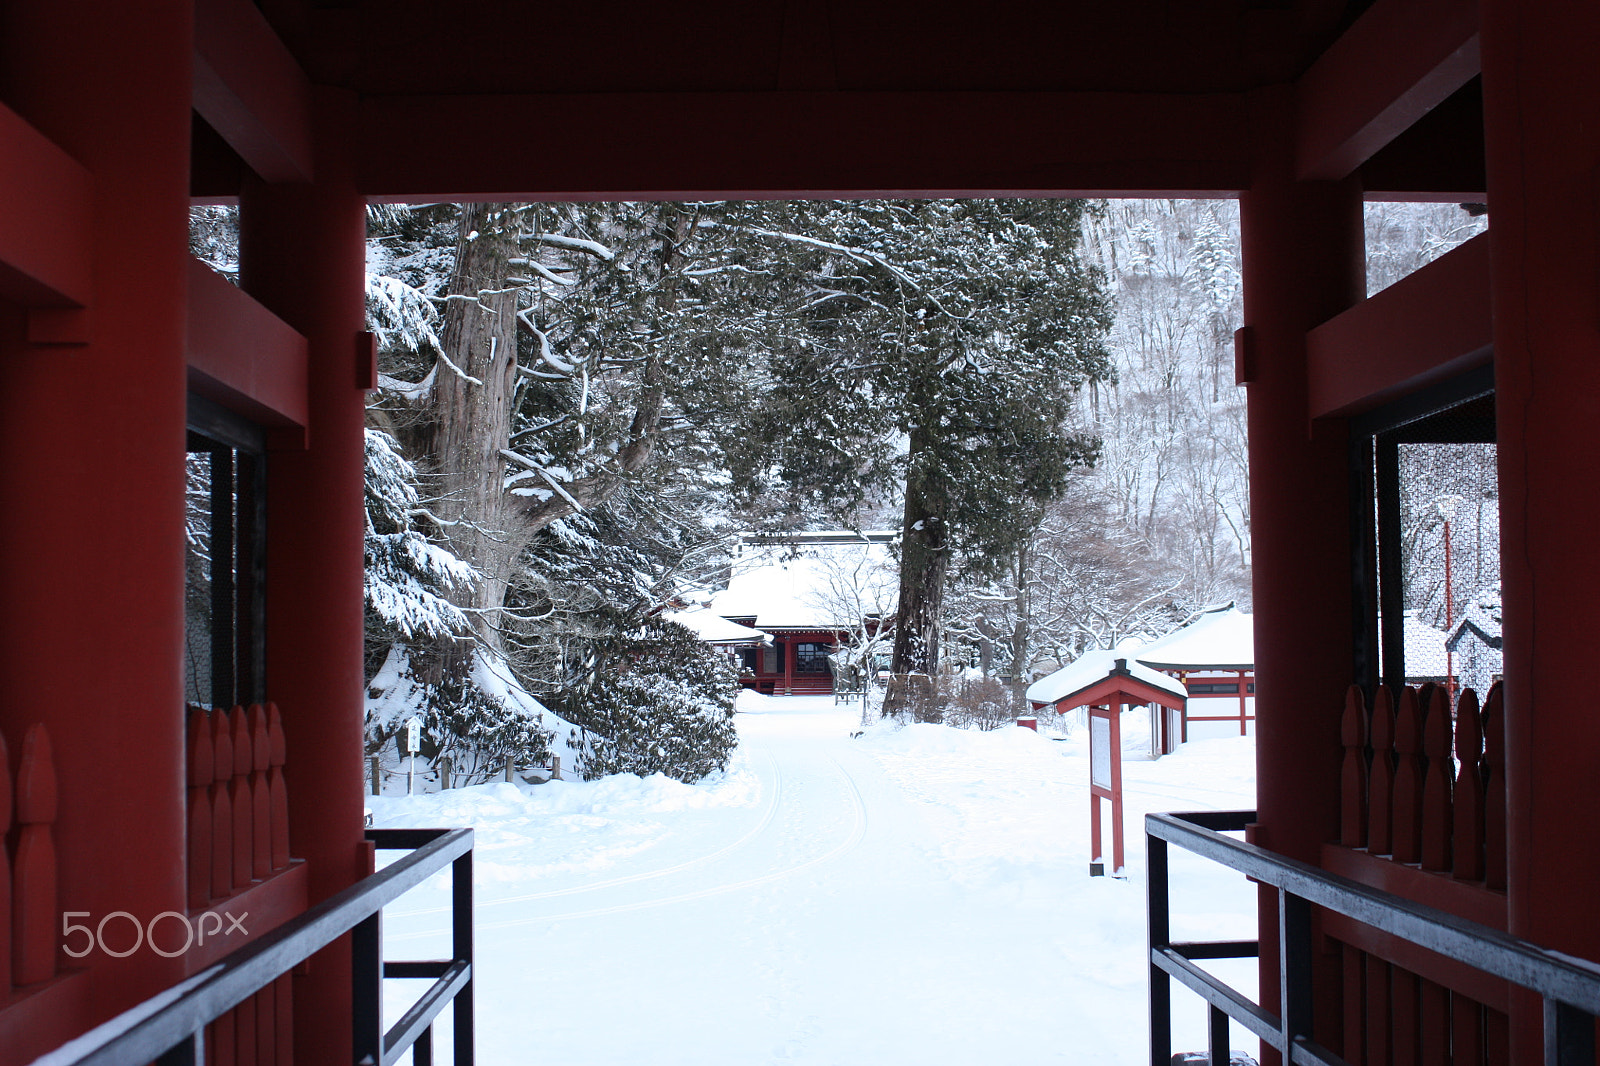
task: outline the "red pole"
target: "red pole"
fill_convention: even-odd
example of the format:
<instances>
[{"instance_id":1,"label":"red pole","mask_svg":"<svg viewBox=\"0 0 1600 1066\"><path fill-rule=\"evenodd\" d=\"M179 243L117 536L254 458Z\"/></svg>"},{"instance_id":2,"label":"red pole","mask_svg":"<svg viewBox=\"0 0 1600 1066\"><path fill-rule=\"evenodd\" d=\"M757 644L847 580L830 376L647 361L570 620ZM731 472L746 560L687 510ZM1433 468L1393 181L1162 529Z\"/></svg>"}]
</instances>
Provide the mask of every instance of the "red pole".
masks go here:
<instances>
[{"instance_id":1,"label":"red pole","mask_svg":"<svg viewBox=\"0 0 1600 1066\"><path fill-rule=\"evenodd\" d=\"M1122 782L1121 765L1120 719L1124 704L1118 701L1110 705L1110 753L1112 826L1113 876L1121 875L1125 867Z\"/></svg>"},{"instance_id":2,"label":"red pole","mask_svg":"<svg viewBox=\"0 0 1600 1066\"><path fill-rule=\"evenodd\" d=\"M1447 515L1444 520L1445 585L1446 627L1447 635L1453 625L1452 566L1452 551L1450 519ZM1447 694L1452 707L1455 703L1456 685L1453 670L1453 655L1447 642L1446 649L1446 682Z\"/></svg>"}]
</instances>

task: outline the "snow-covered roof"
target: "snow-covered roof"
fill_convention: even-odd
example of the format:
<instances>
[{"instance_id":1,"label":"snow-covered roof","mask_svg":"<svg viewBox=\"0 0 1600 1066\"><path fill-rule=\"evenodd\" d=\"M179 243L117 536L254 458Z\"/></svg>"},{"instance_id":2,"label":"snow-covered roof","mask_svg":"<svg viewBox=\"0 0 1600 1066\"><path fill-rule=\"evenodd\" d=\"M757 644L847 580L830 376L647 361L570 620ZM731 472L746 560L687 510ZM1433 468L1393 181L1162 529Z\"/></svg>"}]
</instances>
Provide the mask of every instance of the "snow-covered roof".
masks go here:
<instances>
[{"instance_id":1,"label":"snow-covered roof","mask_svg":"<svg viewBox=\"0 0 1600 1066\"><path fill-rule=\"evenodd\" d=\"M664 612L666 618L691 630L704 642L717 645L759 644L770 640L770 635L758 629L731 621L706 608L694 608L689 610Z\"/></svg>"},{"instance_id":2,"label":"snow-covered roof","mask_svg":"<svg viewBox=\"0 0 1600 1066\"><path fill-rule=\"evenodd\" d=\"M828 540L815 537L805 544L746 545L734 565L728 588L712 595L708 609L725 618L750 619L758 629L840 629L859 625L866 616L892 617L899 583L887 541L839 534Z\"/></svg>"},{"instance_id":3,"label":"snow-covered roof","mask_svg":"<svg viewBox=\"0 0 1600 1066\"><path fill-rule=\"evenodd\" d=\"M1497 582L1480 590L1466 604L1462 617L1450 631L1446 640L1452 651L1456 651L1466 635L1471 633L1484 643L1497 650L1502 644L1502 604L1501 585Z\"/></svg>"},{"instance_id":4,"label":"snow-covered roof","mask_svg":"<svg viewBox=\"0 0 1600 1066\"><path fill-rule=\"evenodd\" d=\"M1119 661L1126 662L1126 674L1146 685L1182 698L1188 696L1184 685L1175 679L1130 658L1125 651L1095 650L1087 652L1072 663L1037 681L1026 690L1026 697L1031 703L1052 704L1089 688L1117 673Z\"/></svg>"},{"instance_id":5,"label":"snow-covered roof","mask_svg":"<svg viewBox=\"0 0 1600 1066\"><path fill-rule=\"evenodd\" d=\"M1188 624L1138 649L1135 655L1141 664L1162 669L1189 671L1210 669L1221 670L1250 670L1254 669L1253 617L1230 604L1203 612Z\"/></svg>"},{"instance_id":6,"label":"snow-covered roof","mask_svg":"<svg viewBox=\"0 0 1600 1066\"><path fill-rule=\"evenodd\" d=\"M1417 618L1415 610L1405 610L1403 633L1406 674L1407 679L1442 678L1446 677L1446 633L1431 626Z\"/></svg>"}]
</instances>

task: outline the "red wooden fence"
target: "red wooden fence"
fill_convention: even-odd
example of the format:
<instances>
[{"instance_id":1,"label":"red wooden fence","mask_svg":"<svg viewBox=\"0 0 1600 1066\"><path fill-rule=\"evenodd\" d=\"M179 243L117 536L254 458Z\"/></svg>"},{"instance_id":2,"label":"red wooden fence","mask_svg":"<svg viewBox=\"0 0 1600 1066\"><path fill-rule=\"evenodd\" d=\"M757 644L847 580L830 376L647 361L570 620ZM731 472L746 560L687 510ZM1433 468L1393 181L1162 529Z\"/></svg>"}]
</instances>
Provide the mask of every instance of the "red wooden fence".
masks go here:
<instances>
[{"instance_id":1,"label":"red wooden fence","mask_svg":"<svg viewBox=\"0 0 1600 1066\"><path fill-rule=\"evenodd\" d=\"M272 704L212 711L190 707L188 726L188 812L189 906L192 917L210 909L223 910L228 899L289 866L288 805L284 768L286 747L279 710ZM288 974L213 1022L206 1037L207 1066L265 1066L292 1063L292 1012Z\"/></svg>"},{"instance_id":2,"label":"red wooden fence","mask_svg":"<svg viewBox=\"0 0 1600 1066\"><path fill-rule=\"evenodd\" d=\"M1349 859L1336 856L1345 873L1437 906L1462 900L1476 921L1496 912L1503 928L1506 846L1504 751L1501 687L1496 683L1481 707L1473 690L1463 690L1453 711L1444 688L1430 684L1393 693L1381 687L1370 707L1359 687L1348 690L1342 727L1341 842ZM1329 932L1342 956L1344 997L1344 1056L1357 1066L1510 1066L1506 990L1459 967L1442 965L1353 923L1330 922Z\"/></svg>"},{"instance_id":3,"label":"red wooden fence","mask_svg":"<svg viewBox=\"0 0 1600 1066\"><path fill-rule=\"evenodd\" d=\"M56 974L57 898L57 864L53 828L57 813L57 782L48 732L43 724L35 724L25 732L15 782L10 778L8 748L0 736L0 842L14 834L15 850L11 857L0 845L0 1003L10 997L13 989L50 980Z\"/></svg>"}]
</instances>

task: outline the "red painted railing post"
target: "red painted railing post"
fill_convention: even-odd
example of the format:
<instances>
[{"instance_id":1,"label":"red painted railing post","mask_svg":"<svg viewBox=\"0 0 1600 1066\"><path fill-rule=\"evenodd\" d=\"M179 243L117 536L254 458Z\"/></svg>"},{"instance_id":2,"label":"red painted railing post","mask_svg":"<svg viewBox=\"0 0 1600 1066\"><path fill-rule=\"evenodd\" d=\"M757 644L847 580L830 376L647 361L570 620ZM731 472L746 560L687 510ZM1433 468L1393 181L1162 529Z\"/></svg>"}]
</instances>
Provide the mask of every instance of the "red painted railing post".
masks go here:
<instances>
[{"instance_id":1,"label":"red painted railing post","mask_svg":"<svg viewBox=\"0 0 1600 1066\"><path fill-rule=\"evenodd\" d=\"M212 806L210 792L213 779L214 747L209 720L205 711L197 707L188 710L187 751L187 821L188 905L191 910L203 910L210 898L212 871Z\"/></svg>"},{"instance_id":2,"label":"red painted railing post","mask_svg":"<svg viewBox=\"0 0 1600 1066\"><path fill-rule=\"evenodd\" d=\"M1459 768L1454 794L1454 875L1463 880L1477 881L1484 879L1484 835L1485 827L1484 788L1480 765L1483 753L1483 739L1478 697L1472 689L1462 689L1456 708L1456 752Z\"/></svg>"},{"instance_id":3,"label":"red painted railing post","mask_svg":"<svg viewBox=\"0 0 1600 1066\"><path fill-rule=\"evenodd\" d=\"M286 759L286 742L279 710L275 703L268 703L269 765L268 786L270 795L271 849L271 864L273 869L281 869L287 866L290 858L288 811L284 766Z\"/></svg>"},{"instance_id":4,"label":"red painted railing post","mask_svg":"<svg viewBox=\"0 0 1600 1066\"><path fill-rule=\"evenodd\" d=\"M266 710L261 704L252 704L249 710L249 720L252 760L252 772L250 778L252 801L252 872L254 879L261 880L269 876L272 869L271 842L271 805L268 780L270 752Z\"/></svg>"},{"instance_id":5,"label":"red painted railing post","mask_svg":"<svg viewBox=\"0 0 1600 1066\"><path fill-rule=\"evenodd\" d=\"M1396 862L1414 863L1419 861L1421 846L1421 821L1423 802L1423 776L1421 758L1423 744L1421 718L1416 690L1406 687L1401 689L1395 724L1395 744L1397 756L1393 793L1393 857Z\"/></svg>"},{"instance_id":6,"label":"red painted railing post","mask_svg":"<svg viewBox=\"0 0 1600 1066\"><path fill-rule=\"evenodd\" d=\"M1392 850L1392 798L1394 742L1394 718L1392 697L1387 687L1379 686L1375 697L1370 726L1372 757L1369 778L1369 809L1368 852L1374 855L1389 855Z\"/></svg>"},{"instance_id":7,"label":"red painted railing post","mask_svg":"<svg viewBox=\"0 0 1600 1066\"><path fill-rule=\"evenodd\" d=\"M9 996L12 985L12 873L4 845L0 843L0 996ZM0 736L0 842L8 835L11 827L13 789L10 775L8 751L2 734Z\"/></svg>"},{"instance_id":8,"label":"red painted railing post","mask_svg":"<svg viewBox=\"0 0 1600 1066\"><path fill-rule=\"evenodd\" d=\"M247 886L253 878L253 826L254 808L250 785L250 775L254 761L247 718L243 707L236 705L228 715L232 744L232 778L230 790L233 819L233 851L232 880L236 891Z\"/></svg>"},{"instance_id":9,"label":"red painted railing post","mask_svg":"<svg viewBox=\"0 0 1600 1066\"><path fill-rule=\"evenodd\" d=\"M1448 695L1442 686L1424 686L1423 693L1427 705L1424 726L1424 750L1428 760L1424 789L1421 864L1425 870L1444 871L1450 869L1450 843L1452 824L1451 728Z\"/></svg>"},{"instance_id":10,"label":"red painted railing post","mask_svg":"<svg viewBox=\"0 0 1600 1066\"><path fill-rule=\"evenodd\" d=\"M233 895L233 815L230 791L233 772L233 744L228 714L219 707L210 713L213 746L212 835L212 899L223 899Z\"/></svg>"},{"instance_id":11,"label":"red painted railing post","mask_svg":"<svg viewBox=\"0 0 1600 1066\"><path fill-rule=\"evenodd\" d=\"M48 733L43 723L36 723L25 732L16 785L16 817L20 827L15 861L15 893L13 901L13 981L20 986L44 981L54 976L59 918L57 891L57 864L52 828L57 815L57 783Z\"/></svg>"},{"instance_id":12,"label":"red painted railing post","mask_svg":"<svg viewBox=\"0 0 1600 1066\"><path fill-rule=\"evenodd\" d=\"M1505 740L1503 692L1501 682L1495 682L1490 689L1483 711L1485 803L1485 879L1487 888L1503 890L1507 887L1507 795L1505 781Z\"/></svg>"},{"instance_id":13,"label":"red painted railing post","mask_svg":"<svg viewBox=\"0 0 1600 1066\"><path fill-rule=\"evenodd\" d=\"M1368 773L1365 748L1367 741L1367 714L1364 695L1360 687L1352 685L1347 692L1346 704L1341 727L1344 752L1341 774L1341 842L1345 847L1358 848L1366 844L1367 820Z\"/></svg>"}]
</instances>

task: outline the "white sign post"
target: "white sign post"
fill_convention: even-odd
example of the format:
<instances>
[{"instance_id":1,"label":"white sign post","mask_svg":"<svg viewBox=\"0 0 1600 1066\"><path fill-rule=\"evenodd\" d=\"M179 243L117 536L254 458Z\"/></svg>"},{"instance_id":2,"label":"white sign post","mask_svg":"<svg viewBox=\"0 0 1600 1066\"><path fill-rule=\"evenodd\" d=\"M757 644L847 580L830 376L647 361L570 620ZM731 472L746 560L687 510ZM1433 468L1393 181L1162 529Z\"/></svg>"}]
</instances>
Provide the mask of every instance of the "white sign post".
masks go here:
<instances>
[{"instance_id":1,"label":"white sign post","mask_svg":"<svg viewBox=\"0 0 1600 1066\"><path fill-rule=\"evenodd\" d=\"M413 795L413 786L415 771L415 761L420 745L421 721L419 717L414 716L406 722L406 745L410 758L407 777L407 796Z\"/></svg>"}]
</instances>

